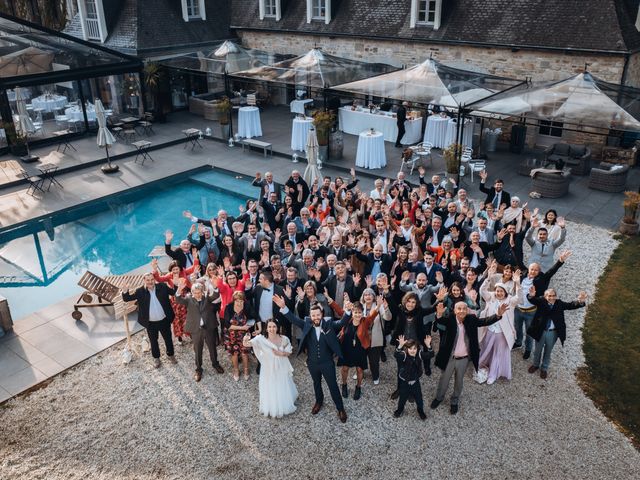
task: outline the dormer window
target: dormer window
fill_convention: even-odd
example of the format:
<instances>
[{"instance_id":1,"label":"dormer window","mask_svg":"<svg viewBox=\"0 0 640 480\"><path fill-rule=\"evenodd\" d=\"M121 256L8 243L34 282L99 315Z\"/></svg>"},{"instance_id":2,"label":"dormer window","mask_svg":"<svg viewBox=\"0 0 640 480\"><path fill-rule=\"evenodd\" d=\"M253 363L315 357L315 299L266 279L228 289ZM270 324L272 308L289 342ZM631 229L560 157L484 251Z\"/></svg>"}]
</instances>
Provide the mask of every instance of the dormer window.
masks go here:
<instances>
[{"instance_id":1,"label":"dormer window","mask_svg":"<svg viewBox=\"0 0 640 480\"><path fill-rule=\"evenodd\" d=\"M639 31L640 31L640 5L638 8L638 12L635 24L636 29Z\"/></svg>"},{"instance_id":2,"label":"dormer window","mask_svg":"<svg viewBox=\"0 0 640 480\"><path fill-rule=\"evenodd\" d=\"M313 21L324 21L325 24L329 24L331 20L331 0L307 0L307 23L311 23Z\"/></svg>"},{"instance_id":3,"label":"dormer window","mask_svg":"<svg viewBox=\"0 0 640 480\"><path fill-rule=\"evenodd\" d=\"M412 0L412 4L410 26L412 28L423 26L432 26L434 30L440 29L442 0Z\"/></svg>"},{"instance_id":4,"label":"dormer window","mask_svg":"<svg viewBox=\"0 0 640 480\"><path fill-rule=\"evenodd\" d=\"M78 0L78 10L80 14L82 31L84 40L88 40L104 42L107 37L107 31L102 0Z\"/></svg>"},{"instance_id":5,"label":"dormer window","mask_svg":"<svg viewBox=\"0 0 640 480\"><path fill-rule=\"evenodd\" d=\"M281 17L281 0L259 0L260 19L262 20L266 18L270 19L274 19L277 21L279 21Z\"/></svg>"},{"instance_id":6,"label":"dormer window","mask_svg":"<svg viewBox=\"0 0 640 480\"><path fill-rule=\"evenodd\" d=\"M206 20L205 0L181 0L182 8L183 20L186 22L200 20Z\"/></svg>"}]
</instances>

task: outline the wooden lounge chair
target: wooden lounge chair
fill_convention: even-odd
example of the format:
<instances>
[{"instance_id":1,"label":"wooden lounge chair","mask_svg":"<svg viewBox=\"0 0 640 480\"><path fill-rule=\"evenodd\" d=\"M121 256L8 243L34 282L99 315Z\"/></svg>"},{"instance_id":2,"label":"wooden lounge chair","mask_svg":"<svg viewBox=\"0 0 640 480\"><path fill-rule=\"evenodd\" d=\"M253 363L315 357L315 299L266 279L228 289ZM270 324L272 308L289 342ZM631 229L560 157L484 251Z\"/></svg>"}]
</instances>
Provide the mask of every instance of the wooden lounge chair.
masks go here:
<instances>
[{"instance_id":1,"label":"wooden lounge chair","mask_svg":"<svg viewBox=\"0 0 640 480\"><path fill-rule=\"evenodd\" d=\"M74 305L74 310L71 316L76 320L82 319L82 312L79 311L80 308L113 306L115 310L116 319L126 313L134 312L137 308L136 302L124 302L121 293L121 288L126 285L133 289L135 289L143 285L143 275L110 275L103 278L87 270L78 283L85 291ZM94 302L94 295L97 296L97 302Z\"/></svg>"}]
</instances>

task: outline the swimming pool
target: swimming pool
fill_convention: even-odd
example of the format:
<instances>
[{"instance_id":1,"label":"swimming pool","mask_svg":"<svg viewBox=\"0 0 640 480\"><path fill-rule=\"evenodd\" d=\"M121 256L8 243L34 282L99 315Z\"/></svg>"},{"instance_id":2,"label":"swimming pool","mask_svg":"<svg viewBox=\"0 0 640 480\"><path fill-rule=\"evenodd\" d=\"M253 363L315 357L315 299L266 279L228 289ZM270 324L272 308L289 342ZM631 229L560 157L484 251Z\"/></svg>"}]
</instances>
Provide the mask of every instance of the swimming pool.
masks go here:
<instances>
[{"instance_id":1,"label":"swimming pool","mask_svg":"<svg viewBox=\"0 0 640 480\"><path fill-rule=\"evenodd\" d=\"M258 191L245 180L220 171L208 169L174 177L131 190L35 221L25 223L18 228L0 233L0 294L8 299L14 321L81 292L77 282L87 269L98 275L124 274L149 262L148 254L155 245L164 245L164 233L168 228L174 232L174 245L187 235L191 222L182 216L182 210L190 209L195 215L211 218L221 208L227 209L230 215L237 215L238 207L250 196L255 196Z\"/></svg>"}]
</instances>

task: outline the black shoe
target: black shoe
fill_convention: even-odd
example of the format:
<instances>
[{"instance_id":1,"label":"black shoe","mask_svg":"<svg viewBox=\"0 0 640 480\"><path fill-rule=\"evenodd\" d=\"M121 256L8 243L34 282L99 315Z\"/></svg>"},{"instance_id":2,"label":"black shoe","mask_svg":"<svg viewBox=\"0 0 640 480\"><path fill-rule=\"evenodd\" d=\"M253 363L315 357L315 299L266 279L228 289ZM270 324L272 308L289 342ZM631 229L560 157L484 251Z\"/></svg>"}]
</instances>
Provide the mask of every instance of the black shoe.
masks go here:
<instances>
[{"instance_id":1,"label":"black shoe","mask_svg":"<svg viewBox=\"0 0 640 480\"><path fill-rule=\"evenodd\" d=\"M387 361L387 357L385 352L383 350L381 353L380 360L381 362L385 362Z\"/></svg>"},{"instance_id":2,"label":"black shoe","mask_svg":"<svg viewBox=\"0 0 640 480\"><path fill-rule=\"evenodd\" d=\"M441 401L436 399L434 399L431 403L430 407L431 409L435 409L440 405Z\"/></svg>"},{"instance_id":3,"label":"black shoe","mask_svg":"<svg viewBox=\"0 0 640 480\"><path fill-rule=\"evenodd\" d=\"M342 384L342 394L343 398L348 398L348 389L347 384Z\"/></svg>"},{"instance_id":4,"label":"black shoe","mask_svg":"<svg viewBox=\"0 0 640 480\"><path fill-rule=\"evenodd\" d=\"M513 348L512 346L512 350L514 350L522 347L522 344L520 343L514 343Z\"/></svg>"},{"instance_id":5,"label":"black shoe","mask_svg":"<svg viewBox=\"0 0 640 480\"><path fill-rule=\"evenodd\" d=\"M453 415L457 414L459 407L458 409L458 405L451 405L450 408L450 414Z\"/></svg>"},{"instance_id":6,"label":"black shoe","mask_svg":"<svg viewBox=\"0 0 640 480\"><path fill-rule=\"evenodd\" d=\"M391 395L390 399L394 400L398 399L399 395L399 391L397 390L395 390Z\"/></svg>"},{"instance_id":7,"label":"black shoe","mask_svg":"<svg viewBox=\"0 0 640 480\"><path fill-rule=\"evenodd\" d=\"M419 409L418 412L418 414L421 420L426 420L427 416L425 412L421 409Z\"/></svg>"},{"instance_id":8,"label":"black shoe","mask_svg":"<svg viewBox=\"0 0 640 480\"><path fill-rule=\"evenodd\" d=\"M396 418L399 418L403 413L403 411L401 410L396 410L393 412L393 416Z\"/></svg>"},{"instance_id":9,"label":"black shoe","mask_svg":"<svg viewBox=\"0 0 640 480\"><path fill-rule=\"evenodd\" d=\"M523 359L526 360L530 358L531 352L532 351L527 351L525 350L523 354Z\"/></svg>"},{"instance_id":10,"label":"black shoe","mask_svg":"<svg viewBox=\"0 0 640 480\"><path fill-rule=\"evenodd\" d=\"M353 400L359 400L361 396L361 387L356 385L353 397Z\"/></svg>"}]
</instances>

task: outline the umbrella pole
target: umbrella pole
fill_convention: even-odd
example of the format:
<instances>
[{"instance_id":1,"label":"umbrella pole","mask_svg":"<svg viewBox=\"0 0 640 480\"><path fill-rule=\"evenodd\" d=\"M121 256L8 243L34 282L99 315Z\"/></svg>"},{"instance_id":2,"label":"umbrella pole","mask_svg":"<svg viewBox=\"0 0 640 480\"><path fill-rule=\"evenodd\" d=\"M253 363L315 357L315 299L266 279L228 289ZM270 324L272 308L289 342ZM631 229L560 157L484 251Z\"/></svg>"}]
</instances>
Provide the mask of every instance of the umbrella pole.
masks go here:
<instances>
[{"instance_id":1,"label":"umbrella pole","mask_svg":"<svg viewBox=\"0 0 640 480\"><path fill-rule=\"evenodd\" d=\"M107 165L103 165L101 168L102 172L108 174L115 173L119 170L119 166L111 163L109 153L109 149L108 145L105 145L106 152L107 158Z\"/></svg>"}]
</instances>

